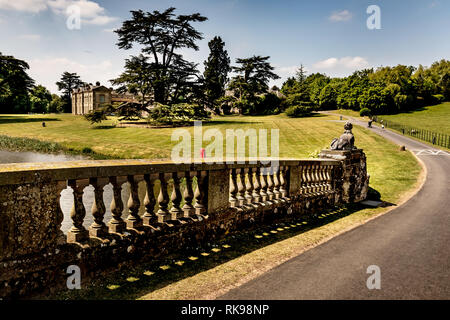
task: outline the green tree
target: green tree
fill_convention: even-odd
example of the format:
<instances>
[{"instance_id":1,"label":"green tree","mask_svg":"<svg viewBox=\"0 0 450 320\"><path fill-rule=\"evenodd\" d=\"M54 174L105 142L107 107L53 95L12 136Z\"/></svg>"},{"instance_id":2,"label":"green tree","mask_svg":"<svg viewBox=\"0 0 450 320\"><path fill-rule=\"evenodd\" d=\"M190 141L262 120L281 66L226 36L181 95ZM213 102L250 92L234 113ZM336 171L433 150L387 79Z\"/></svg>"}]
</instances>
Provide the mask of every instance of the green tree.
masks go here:
<instances>
[{"instance_id":1,"label":"green tree","mask_svg":"<svg viewBox=\"0 0 450 320\"><path fill-rule=\"evenodd\" d=\"M204 78L204 88L206 104L210 109L217 105L217 100L225 94L226 85L228 81L228 74L231 70L230 63L230 59L227 52L224 48L225 44L220 37L215 36L208 44L210 51L208 58L204 63L205 67L205 70L203 74Z\"/></svg>"},{"instance_id":2,"label":"green tree","mask_svg":"<svg viewBox=\"0 0 450 320\"><path fill-rule=\"evenodd\" d=\"M306 74L307 74L305 69L303 65L301 64L299 68L297 69L296 74L296 79L300 84L304 82L305 81L307 77Z\"/></svg>"},{"instance_id":3,"label":"green tree","mask_svg":"<svg viewBox=\"0 0 450 320\"><path fill-rule=\"evenodd\" d=\"M232 70L238 74L230 80L229 89L233 90L239 102L237 106L241 111L248 106L250 108L254 108L254 104L257 103L257 95L266 93L268 89L268 84L271 79L279 79L279 76L273 72L274 68L268 63L269 56L253 56L249 58L240 58L236 59L236 62L239 66L232 67Z\"/></svg>"},{"instance_id":4,"label":"green tree","mask_svg":"<svg viewBox=\"0 0 450 320\"><path fill-rule=\"evenodd\" d=\"M198 13L174 16L175 8L172 7L164 11L145 12L141 10L131 11L132 18L123 22L122 27L115 31L119 36L118 47L127 50L137 46L141 47L141 53L151 61L136 58L145 63L139 66L140 69L145 65L146 71L150 74L145 77L154 79L147 83L155 102L164 104L177 102L186 85L189 85L189 79L197 74L196 65L183 59L183 57L178 51L182 49L190 49L199 50L196 41L203 39L202 34L193 27L193 23L204 21L208 19ZM122 76L115 83L121 82ZM128 87L133 83L127 82ZM128 71L132 69L126 67Z\"/></svg>"},{"instance_id":5,"label":"green tree","mask_svg":"<svg viewBox=\"0 0 450 320\"><path fill-rule=\"evenodd\" d=\"M68 113L72 112L72 91L82 86L84 81L81 81L80 76L75 73L64 72L61 77L60 81L56 82L57 87L58 85L58 90L63 92L63 99L65 103L64 108L64 112Z\"/></svg>"},{"instance_id":6,"label":"green tree","mask_svg":"<svg viewBox=\"0 0 450 320\"><path fill-rule=\"evenodd\" d=\"M29 94L34 85L34 81L27 73L29 66L25 61L17 59L12 56L5 56L0 53L0 113L21 113L28 112L30 107Z\"/></svg>"},{"instance_id":7,"label":"green tree","mask_svg":"<svg viewBox=\"0 0 450 320\"><path fill-rule=\"evenodd\" d=\"M59 113L64 112L64 107L65 103L62 98L58 95L57 94L53 94L51 95L52 99L48 106L48 113Z\"/></svg>"},{"instance_id":8,"label":"green tree","mask_svg":"<svg viewBox=\"0 0 450 320\"><path fill-rule=\"evenodd\" d=\"M45 113L49 112L49 106L52 100L52 96L50 92L43 86L39 85L34 87L31 91L30 96L31 108L31 112L36 113Z\"/></svg>"}]
</instances>

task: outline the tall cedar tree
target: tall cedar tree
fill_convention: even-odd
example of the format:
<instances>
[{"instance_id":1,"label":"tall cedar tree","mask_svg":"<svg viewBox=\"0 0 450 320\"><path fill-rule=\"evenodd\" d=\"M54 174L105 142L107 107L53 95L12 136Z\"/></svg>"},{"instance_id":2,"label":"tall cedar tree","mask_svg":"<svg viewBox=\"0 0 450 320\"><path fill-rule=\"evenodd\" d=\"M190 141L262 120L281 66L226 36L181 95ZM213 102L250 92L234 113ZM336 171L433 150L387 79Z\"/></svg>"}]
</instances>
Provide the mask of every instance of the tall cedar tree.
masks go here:
<instances>
[{"instance_id":1,"label":"tall cedar tree","mask_svg":"<svg viewBox=\"0 0 450 320\"><path fill-rule=\"evenodd\" d=\"M17 59L12 56L5 56L0 53L0 113L20 113L29 111L29 93L34 86L34 81L27 73L29 66L25 61Z\"/></svg>"},{"instance_id":2,"label":"tall cedar tree","mask_svg":"<svg viewBox=\"0 0 450 320\"><path fill-rule=\"evenodd\" d=\"M230 83L229 88L233 90L237 93L240 100L244 98L253 100L257 94L261 94L267 92L268 88L268 84L271 79L279 79L280 77L272 71L275 69L268 63L269 56L254 56L249 58L240 58L236 59L236 63L241 65L236 67L232 67L232 70L238 74L238 75L234 77Z\"/></svg>"},{"instance_id":3,"label":"tall cedar tree","mask_svg":"<svg viewBox=\"0 0 450 320\"><path fill-rule=\"evenodd\" d=\"M63 99L65 102L64 108L64 112L70 113L72 108L72 103L71 99L73 90L78 88L82 86L83 85L83 81L81 81L80 76L75 73L65 72L64 72L61 77L60 81L56 82L57 87L58 85L58 90L63 92Z\"/></svg>"},{"instance_id":4,"label":"tall cedar tree","mask_svg":"<svg viewBox=\"0 0 450 320\"><path fill-rule=\"evenodd\" d=\"M216 36L208 44L210 51L209 58L204 62L205 68L204 75L204 81L205 97L206 103L209 108L213 108L216 103L216 100L223 96L224 96L227 82L228 82L228 74L231 70L230 63L230 59L227 52L224 48L225 44L220 37Z\"/></svg>"},{"instance_id":5,"label":"tall cedar tree","mask_svg":"<svg viewBox=\"0 0 450 320\"><path fill-rule=\"evenodd\" d=\"M131 11L132 18L123 22L122 27L115 31L119 36L118 47L127 50L137 46L141 46L141 55L129 58L126 62L125 71L119 78L112 80L112 84L121 86L119 91L128 91L136 93L140 98L140 103L129 107L148 111L152 103L170 104L179 102L180 98L189 94L185 88L196 84L191 78L197 76L196 64L186 61L177 51L184 48L199 50L196 41L203 39L202 34L193 27L192 23L204 21L208 19L198 13L174 16L175 8L172 7L164 11L143 12L142 10Z\"/></svg>"}]
</instances>

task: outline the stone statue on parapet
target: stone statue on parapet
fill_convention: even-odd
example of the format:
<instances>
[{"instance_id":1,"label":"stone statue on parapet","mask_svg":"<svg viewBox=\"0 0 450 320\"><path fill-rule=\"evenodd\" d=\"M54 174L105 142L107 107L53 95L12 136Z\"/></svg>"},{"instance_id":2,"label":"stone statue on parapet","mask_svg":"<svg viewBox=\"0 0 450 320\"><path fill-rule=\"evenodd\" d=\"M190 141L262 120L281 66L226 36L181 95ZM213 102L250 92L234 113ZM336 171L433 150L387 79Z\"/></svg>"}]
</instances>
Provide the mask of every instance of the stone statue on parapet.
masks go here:
<instances>
[{"instance_id":1,"label":"stone statue on parapet","mask_svg":"<svg viewBox=\"0 0 450 320\"><path fill-rule=\"evenodd\" d=\"M353 125L349 122L345 122L347 123L344 126L345 132L341 135L339 139L338 138L334 138L330 145L331 150L348 150L357 149L354 145L355 138L352 132Z\"/></svg>"}]
</instances>

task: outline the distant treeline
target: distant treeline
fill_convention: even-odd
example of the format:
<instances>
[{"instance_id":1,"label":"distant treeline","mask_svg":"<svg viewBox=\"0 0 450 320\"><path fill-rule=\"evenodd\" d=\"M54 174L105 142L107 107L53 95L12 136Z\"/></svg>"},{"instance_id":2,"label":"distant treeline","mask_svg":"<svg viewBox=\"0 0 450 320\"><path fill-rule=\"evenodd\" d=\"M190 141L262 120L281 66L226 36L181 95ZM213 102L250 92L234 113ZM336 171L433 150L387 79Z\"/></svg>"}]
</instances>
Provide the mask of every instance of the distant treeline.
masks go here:
<instances>
[{"instance_id":1,"label":"distant treeline","mask_svg":"<svg viewBox=\"0 0 450 320\"><path fill-rule=\"evenodd\" d=\"M289 78L282 86L281 91L286 97L286 105L289 107L301 105L308 105L315 109L350 109L372 114L392 114L410 110L421 106L435 104L450 100L450 61L442 60L434 63L428 68L421 65L417 68L412 66L398 65L394 67L382 67L375 69L366 69L354 72L351 76L343 78L331 78L323 74L317 73L306 76L302 66L298 71L296 77Z\"/></svg>"}]
</instances>

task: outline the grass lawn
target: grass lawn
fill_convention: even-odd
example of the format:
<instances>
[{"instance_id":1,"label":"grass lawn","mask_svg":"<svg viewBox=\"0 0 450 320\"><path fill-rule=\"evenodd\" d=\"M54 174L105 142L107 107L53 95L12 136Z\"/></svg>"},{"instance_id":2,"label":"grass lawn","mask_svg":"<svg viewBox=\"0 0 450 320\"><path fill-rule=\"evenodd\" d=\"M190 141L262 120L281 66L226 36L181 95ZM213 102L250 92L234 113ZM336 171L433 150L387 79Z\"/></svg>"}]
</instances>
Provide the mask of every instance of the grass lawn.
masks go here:
<instances>
[{"instance_id":1,"label":"grass lawn","mask_svg":"<svg viewBox=\"0 0 450 320\"><path fill-rule=\"evenodd\" d=\"M386 211L387 208L350 207L332 212L314 225L300 225L270 226L215 243L221 251L217 252L211 247L199 248L197 252L191 252L169 257L164 261L148 265L141 265L115 273L98 281L93 287L64 293L56 298L122 298L177 299L212 298L224 289L258 275L326 239ZM178 142L171 142L171 135L174 129L118 128L113 127L114 119L92 126L80 116L66 115L42 115L36 116L0 115L0 135L32 138L59 143L64 147L79 150L87 147L104 155L121 158L142 158L169 159L171 148ZM307 158L316 154L344 131L342 122L338 122L338 116L318 115L307 118L292 119L283 115L255 117L233 116L215 118L203 128L216 128L225 133L225 129L279 129L279 143L280 157L293 158ZM398 147L365 128L355 126L353 130L356 146L363 149L367 157L367 166L370 176L370 186L380 192L384 201L398 204L405 195L417 186L421 167L411 152L400 152ZM46 121L46 128L42 127L42 121ZM193 127L187 129L193 134ZM277 234L269 232L278 230Z\"/></svg>"},{"instance_id":2,"label":"grass lawn","mask_svg":"<svg viewBox=\"0 0 450 320\"><path fill-rule=\"evenodd\" d=\"M137 158L170 159L171 147L178 143L170 141L173 128L117 128L113 126L114 119L106 121L100 125L92 125L81 116L65 115L0 115L0 134L15 137L24 137L59 143L64 147L79 150L88 147L98 153L118 158ZM312 117L293 119L283 115L254 117L236 116L214 118L212 122L204 124L204 128L215 128L221 130L224 135L226 129L246 129L250 128L261 129L279 129L279 143L280 157L291 158L307 158L318 153L321 149L326 148L334 137L339 137L343 130L343 123L334 121L337 117L322 115L317 115ZM371 185L381 193L387 201L395 201L400 192L405 190L413 184L420 169L412 155L408 153L398 151L396 146L364 128L356 126L353 130L356 138L356 146L365 150L368 161L368 170L371 176ZM193 127L188 127L189 132L193 135ZM42 121L46 121L46 127L42 127Z\"/></svg>"}]
</instances>

